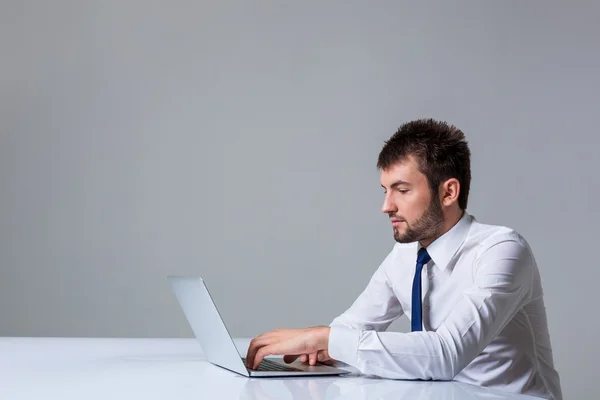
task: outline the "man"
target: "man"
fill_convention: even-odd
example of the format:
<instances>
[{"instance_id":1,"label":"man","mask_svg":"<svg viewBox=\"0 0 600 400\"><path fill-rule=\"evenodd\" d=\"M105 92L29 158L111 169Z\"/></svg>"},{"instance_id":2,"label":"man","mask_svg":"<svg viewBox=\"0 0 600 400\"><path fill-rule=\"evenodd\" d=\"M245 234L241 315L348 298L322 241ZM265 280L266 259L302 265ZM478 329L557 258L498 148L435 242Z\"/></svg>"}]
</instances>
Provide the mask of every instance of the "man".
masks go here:
<instances>
[{"instance_id":1,"label":"man","mask_svg":"<svg viewBox=\"0 0 600 400\"><path fill-rule=\"evenodd\" d=\"M363 373L394 379L453 380L557 400L562 399L559 376L554 366L539 271L533 254L526 240L515 231L506 227L482 224L466 212L471 177L469 148L463 133L455 127L443 122L428 119L406 122L385 144L379 155L378 164L385 195L382 211L389 215L397 243L374 274L363 292L347 311L335 319L330 325L301 329L281 329L260 335L251 342L247 358L249 368L256 368L266 355L284 355L287 363L298 358L313 365L318 361L329 363L339 360L355 367ZM405 313L411 320L411 333L384 332L391 323Z\"/></svg>"}]
</instances>

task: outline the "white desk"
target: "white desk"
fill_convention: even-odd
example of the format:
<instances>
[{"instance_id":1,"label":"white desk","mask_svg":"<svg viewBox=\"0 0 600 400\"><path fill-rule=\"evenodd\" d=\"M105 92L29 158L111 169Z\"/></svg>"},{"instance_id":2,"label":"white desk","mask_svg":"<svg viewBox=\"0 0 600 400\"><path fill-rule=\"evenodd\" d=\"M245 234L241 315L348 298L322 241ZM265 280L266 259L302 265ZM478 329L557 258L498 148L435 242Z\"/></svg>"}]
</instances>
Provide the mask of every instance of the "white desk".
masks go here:
<instances>
[{"instance_id":1,"label":"white desk","mask_svg":"<svg viewBox=\"0 0 600 400\"><path fill-rule=\"evenodd\" d=\"M353 374L345 377L294 378L247 378L212 365L206 362L199 344L193 339L88 339L58 338L0 338L0 400L22 399L35 400L106 399L114 400L123 399L163 400L180 399L255 399L260 400L279 399L362 399L434 399L438 400L451 399L471 400L488 399L534 399L529 396L508 394L454 382L430 382L385 380ZM241 354L245 354L249 339L240 339L235 342Z\"/></svg>"}]
</instances>

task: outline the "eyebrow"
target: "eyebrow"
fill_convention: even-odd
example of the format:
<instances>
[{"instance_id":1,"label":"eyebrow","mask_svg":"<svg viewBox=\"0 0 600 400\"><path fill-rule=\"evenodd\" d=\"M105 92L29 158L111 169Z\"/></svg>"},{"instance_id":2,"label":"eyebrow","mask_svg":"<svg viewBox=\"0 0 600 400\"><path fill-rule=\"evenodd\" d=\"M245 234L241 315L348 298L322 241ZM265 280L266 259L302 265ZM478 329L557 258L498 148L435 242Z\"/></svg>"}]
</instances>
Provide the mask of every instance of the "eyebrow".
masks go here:
<instances>
[{"instance_id":1,"label":"eyebrow","mask_svg":"<svg viewBox=\"0 0 600 400\"><path fill-rule=\"evenodd\" d=\"M398 186L401 185L405 185L410 186L410 183L406 182L402 180L398 180L391 185L391 189L393 189ZM382 187L382 188L386 189L385 186L381 185Z\"/></svg>"}]
</instances>

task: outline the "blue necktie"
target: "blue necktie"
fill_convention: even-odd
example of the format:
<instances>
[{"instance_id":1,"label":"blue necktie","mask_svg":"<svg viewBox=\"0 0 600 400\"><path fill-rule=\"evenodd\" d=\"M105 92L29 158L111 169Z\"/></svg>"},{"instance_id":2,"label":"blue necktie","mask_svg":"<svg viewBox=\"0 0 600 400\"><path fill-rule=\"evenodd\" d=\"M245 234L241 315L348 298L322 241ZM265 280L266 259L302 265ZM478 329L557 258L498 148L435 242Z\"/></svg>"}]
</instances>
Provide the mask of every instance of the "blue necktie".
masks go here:
<instances>
[{"instance_id":1,"label":"blue necktie","mask_svg":"<svg viewBox=\"0 0 600 400\"><path fill-rule=\"evenodd\" d=\"M422 310L421 287L421 273L423 266L432 259L425 248L421 248L418 252L416 269L412 289L412 306L411 327L412 331L422 331Z\"/></svg>"}]
</instances>

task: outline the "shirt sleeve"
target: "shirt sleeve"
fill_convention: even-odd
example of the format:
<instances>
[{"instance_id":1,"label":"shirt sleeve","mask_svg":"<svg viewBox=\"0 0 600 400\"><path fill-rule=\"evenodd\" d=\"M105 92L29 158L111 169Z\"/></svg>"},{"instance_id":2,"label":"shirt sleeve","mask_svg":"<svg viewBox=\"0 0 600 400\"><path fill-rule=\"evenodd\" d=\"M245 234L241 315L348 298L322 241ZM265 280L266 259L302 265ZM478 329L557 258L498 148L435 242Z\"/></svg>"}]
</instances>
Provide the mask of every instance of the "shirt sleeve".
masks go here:
<instances>
[{"instance_id":1,"label":"shirt sleeve","mask_svg":"<svg viewBox=\"0 0 600 400\"><path fill-rule=\"evenodd\" d=\"M533 280L533 262L528 247L512 238L495 243L481 254L476 262L473 283L462 295L449 315L436 331L426 331L405 333L389 332L380 332L359 326L352 327L331 325L329 341L329 353L332 358L352 365L363 373L396 379L450 380L472 361L493 339L528 300Z\"/></svg>"},{"instance_id":2,"label":"shirt sleeve","mask_svg":"<svg viewBox=\"0 0 600 400\"><path fill-rule=\"evenodd\" d=\"M355 301L348 310L331 322L330 326L338 326L357 330L380 331L385 331L393 321L403 315L402 307L393 290L386 273L386 266L392 258L393 250L382 263L372 277L364 290Z\"/></svg>"}]
</instances>

